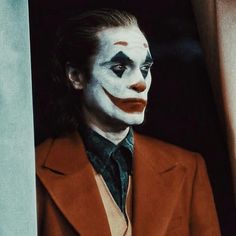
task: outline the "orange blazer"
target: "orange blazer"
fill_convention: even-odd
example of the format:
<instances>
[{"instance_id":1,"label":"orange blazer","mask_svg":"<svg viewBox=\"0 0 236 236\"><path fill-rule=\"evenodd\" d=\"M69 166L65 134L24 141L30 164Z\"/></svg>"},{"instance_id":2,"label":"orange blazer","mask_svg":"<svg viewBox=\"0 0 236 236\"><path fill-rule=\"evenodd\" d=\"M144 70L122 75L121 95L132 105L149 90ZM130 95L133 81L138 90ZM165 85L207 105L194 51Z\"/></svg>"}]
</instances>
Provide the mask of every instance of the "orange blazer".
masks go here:
<instances>
[{"instance_id":1,"label":"orange blazer","mask_svg":"<svg viewBox=\"0 0 236 236\"><path fill-rule=\"evenodd\" d=\"M133 165L133 196L132 235L137 236L219 236L220 232L211 189L203 159L199 155L149 137L144 136L134 133L135 143ZM84 146L79 134L75 133L67 137L55 139L48 139L36 148L37 184L38 228L39 236L107 236L111 235L107 218L95 179L92 167L86 155Z\"/></svg>"}]
</instances>

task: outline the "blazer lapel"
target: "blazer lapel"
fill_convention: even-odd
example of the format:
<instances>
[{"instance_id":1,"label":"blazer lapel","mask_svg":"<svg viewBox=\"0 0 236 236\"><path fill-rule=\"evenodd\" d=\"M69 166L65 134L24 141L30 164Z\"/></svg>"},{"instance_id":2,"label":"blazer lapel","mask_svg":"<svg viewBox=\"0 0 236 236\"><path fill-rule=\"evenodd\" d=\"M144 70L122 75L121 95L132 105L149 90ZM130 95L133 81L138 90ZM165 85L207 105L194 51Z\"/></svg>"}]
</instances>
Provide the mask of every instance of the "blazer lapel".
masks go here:
<instances>
[{"instance_id":1,"label":"blazer lapel","mask_svg":"<svg viewBox=\"0 0 236 236\"><path fill-rule=\"evenodd\" d=\"M82 235L96 235L101 234L105 236L111 235L106 215L96 182L95 182L93 170L86 155L82 141L78 134L73 134L71 137L62 139L56 139L52 144L46 159L39 157L37 165L37 174L57 206L78 233Z\"/></svg>"},{"instance_id":2,"label":"blazer lapel","mask_svg":"<svg viewBox=\"0 0 236 236\"><path fill-rule=\"evenodd\" d=\"M160 236L164 235L173 212L174 207L177 201L180 190L184 180L185 172L185 167L175 162L173 157L171 158L165 152L161 151L161 145L155 142L151 139L143 138L135 133L135 145L133 187L133 235L137 236L140 235L156 235Z\"/></svg>"}]
</instances>

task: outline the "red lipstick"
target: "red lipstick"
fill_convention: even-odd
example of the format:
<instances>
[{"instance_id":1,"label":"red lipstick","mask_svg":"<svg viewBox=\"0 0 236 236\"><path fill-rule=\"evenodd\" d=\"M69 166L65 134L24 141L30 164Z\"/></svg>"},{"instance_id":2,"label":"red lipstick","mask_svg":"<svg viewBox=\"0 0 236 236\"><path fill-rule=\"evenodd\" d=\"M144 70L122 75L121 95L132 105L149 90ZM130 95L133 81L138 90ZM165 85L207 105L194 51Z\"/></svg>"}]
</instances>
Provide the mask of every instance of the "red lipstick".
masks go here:
<instances>
[{"instance_id":1,"label":"red lipstick","mask_svg":"<svg viewBox=\"0 0 236 236\"><path fill-rule=\"evenodd\" d=\"M136 98L130 98L124 99L118 98L110 94L107 90L103 88L103 89L107 95L113 103L114 104L122 110L128 113L143 112L147 104L147 101L142 99Z\"/></svg>"}]
</instances>

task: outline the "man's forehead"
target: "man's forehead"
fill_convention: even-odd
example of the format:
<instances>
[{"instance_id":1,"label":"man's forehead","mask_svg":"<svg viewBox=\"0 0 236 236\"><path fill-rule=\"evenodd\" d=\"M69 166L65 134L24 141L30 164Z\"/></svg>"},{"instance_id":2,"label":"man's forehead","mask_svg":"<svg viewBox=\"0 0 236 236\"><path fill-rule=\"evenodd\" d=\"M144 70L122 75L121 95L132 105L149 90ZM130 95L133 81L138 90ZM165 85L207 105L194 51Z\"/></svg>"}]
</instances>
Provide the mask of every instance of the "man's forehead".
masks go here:
<instances>
[{"instance_id":1,"label":"man's forehead","mask_svg":"<svg viewBox=\"0 0 236 236\"><path fill-rule=\"evenodd\" d=\"M105 29L101 31L98 33L98 37L100 41L100 46L103 47L131 47L137 47L148 48L148 44L146 39L143 34L137 26L130 26L126 27L116 27Z\"/></svg>"}]
</instances>

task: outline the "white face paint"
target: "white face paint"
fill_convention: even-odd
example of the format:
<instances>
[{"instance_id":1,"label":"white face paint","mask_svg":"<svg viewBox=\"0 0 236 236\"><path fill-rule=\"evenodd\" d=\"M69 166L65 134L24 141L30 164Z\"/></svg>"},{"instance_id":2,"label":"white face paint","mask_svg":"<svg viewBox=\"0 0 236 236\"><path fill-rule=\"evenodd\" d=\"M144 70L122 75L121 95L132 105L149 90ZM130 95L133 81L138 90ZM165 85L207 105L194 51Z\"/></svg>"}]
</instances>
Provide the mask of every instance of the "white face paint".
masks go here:
<instances>
[{"instance_id":1,"label":"white face paint","mask_svg":"<svg viewBox=\"0 0 236 236\"><path fill-rule=\"evenodd\" d=\"M91 76L90 80L83 90L84 105L87 111L91 115L109 123L118 123L127 126L141 124L144 119L144 115L147 99L148 92L151 84L151 78L150 69L152 62L150 53L147 41L141 31L137 26L131 26L129 27L122 27L110 28L100 31L98 35L100 46L98 53L94 56L91 67Z\"/></svg>"}]
</instances>

